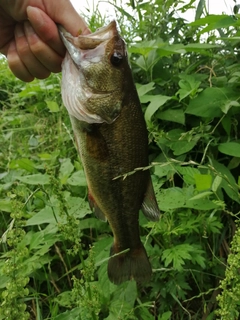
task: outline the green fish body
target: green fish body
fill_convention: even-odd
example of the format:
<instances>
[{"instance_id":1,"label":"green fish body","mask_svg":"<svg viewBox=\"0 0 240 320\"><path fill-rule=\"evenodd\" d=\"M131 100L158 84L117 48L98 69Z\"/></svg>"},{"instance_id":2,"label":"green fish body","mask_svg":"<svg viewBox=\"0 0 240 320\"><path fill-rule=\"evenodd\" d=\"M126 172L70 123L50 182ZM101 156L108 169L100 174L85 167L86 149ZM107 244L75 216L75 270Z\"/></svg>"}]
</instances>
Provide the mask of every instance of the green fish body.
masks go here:
<instances>
[{"instance_id":1,"label":"green fish body","mask_svg":"<svg viewBox=\"0 0 240 320\"><path fill-rule=\"evenodd\" d=\"M61 29L60 33L68 51L63 63L62 95L63 101L69 112L75 138L84 168L89 190L89 202L96 215L102 219L107 219L110 225L114 236L114 240L108 265L108 276L113 283L118 284L134 278L139 284L150 280L152 270L145 249L140 239L139 230L139 212L141 208L145 215L152 220L157 220L160 214L153 189L149 170L137 170L135 169L148 166L148 136L146 126L128 60L125 43L117 32L115 20L107 26L90 35L85 36L73 37ZM134 174L127 174L134 171Z\"/></svg>"}]
</instances>

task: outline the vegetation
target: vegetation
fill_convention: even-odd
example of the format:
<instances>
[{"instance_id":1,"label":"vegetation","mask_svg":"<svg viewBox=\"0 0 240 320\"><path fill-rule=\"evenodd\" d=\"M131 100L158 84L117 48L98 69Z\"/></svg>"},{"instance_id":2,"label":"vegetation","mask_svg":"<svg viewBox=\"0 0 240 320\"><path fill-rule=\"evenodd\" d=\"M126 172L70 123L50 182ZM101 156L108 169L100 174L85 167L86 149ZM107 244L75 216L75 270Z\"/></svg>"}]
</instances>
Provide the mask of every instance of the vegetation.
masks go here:
<instances>
[{"instance_id":1,"label":"vegetation","mask_svg":"<svg viewBox=\"0 0 240 320\"><path fill-rule=\"evenodd\" d=\"M111 284L107 278L106 266L112 241L111 231L108 225L92 216L87 201L87 189L82 166L77 154L67 113L61 101L60 88L60 75L53 75L46 80L26 84L18 80L10 73L4 60L0 60L0 146L0 268L0 319L16 320L33 319L41 320L102 319L113 320L118 319L163 320L194 319L199 320L222 319L233 320L239 318L240 308L240 233L239 224L240 202L239 191L240 139L239 135L240 107L239 99L240 75L240 65L238 49L240 44L238 5L233 3L233 15L209 15L203 0L199 0L194 22L188 23L176 13L190 10L194 1L150 0L146 2L130 0L129 6L135 14L131 15L114 3L121 32L128 43L130 59L149 132L149 152L153 181L162 215L158 223L149 222L140 214L141 235L153 267L152 281L140 289L133 280L118 286ZM95 15L88 19L92 30L107 22L96 10Z\"/></svg>"}]
</instances>

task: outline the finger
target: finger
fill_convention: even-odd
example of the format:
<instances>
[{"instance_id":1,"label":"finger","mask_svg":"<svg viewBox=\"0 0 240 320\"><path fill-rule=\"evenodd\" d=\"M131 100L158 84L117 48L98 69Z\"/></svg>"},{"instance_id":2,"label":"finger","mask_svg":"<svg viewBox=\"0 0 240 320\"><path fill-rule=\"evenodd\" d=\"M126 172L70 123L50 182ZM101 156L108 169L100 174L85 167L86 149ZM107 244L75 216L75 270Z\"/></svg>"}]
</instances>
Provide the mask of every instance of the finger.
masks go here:
<instances>
[{"instance_id":1,"label":"finger","mask_svg":"<svg viewBox=\"0 0 240 320\"><path fill-rule=\"evenodd\" d=\"M64 46L60 38L58 30L56 25L52 19L44 12L38 8L29 6L27 8L27 12L28 18L33 28L38 36L47 44L60 55L64 57L66 51Z\"/></svg>"},{"instance_id":2,"label":"finger","mask_svg":"<svg viewBox=\"0 0 240 320\"><path fill-rule=\"evenodd\" d=\"M62 0L58 0L58 5L56 5L56 2L47 0L43 0L46 9L45 12L49 15L51 19L57 23L62 25L65 29L66 30L74 36L77 36L79 33L83 34L87 34L91 33L86 23L74 8L70 1Z\"/></svg>"},{"instance_id":3,"label":"finger","mask_svg":"<svg viewBox=\"0 0 240 320\"><path fill-rule=\"evenodd\" d=\"M39 62L47 69L52 72L60 72L61 70L61 65L63 58L59 55L44 42L40 39L28 21L27 21L25 22L24 23L24 29L28 44L32 54L36 57Z\"/></svg>"},{"instance_id":4,"label":"finger","mask_svg":"<svg viewBox=\"0 0 240 320\"><path fill-rule=\"evenodd\" d=\"M15 76L25 82L30 82L35 79L34 78L30 73L21 60L18 55L16 46L14 41L12 41L8 47L7 58L9 67Z\"/></svg>"},{"instance_id":5,"label":"finger","mask_svg":"<svg viewBox=\"0 0 240 320\"><path fill-rule=\"evenodd\" d=\"M18 55L20 59L27 69L32 76L41 79L43 79L49 76L50 72L48 69L43 66L39 60L35 57L30 48L26 37L24 33L24 30L22 24L17 24L15 30L15 35L16 47Z\"/></svg>"}]
</instances>

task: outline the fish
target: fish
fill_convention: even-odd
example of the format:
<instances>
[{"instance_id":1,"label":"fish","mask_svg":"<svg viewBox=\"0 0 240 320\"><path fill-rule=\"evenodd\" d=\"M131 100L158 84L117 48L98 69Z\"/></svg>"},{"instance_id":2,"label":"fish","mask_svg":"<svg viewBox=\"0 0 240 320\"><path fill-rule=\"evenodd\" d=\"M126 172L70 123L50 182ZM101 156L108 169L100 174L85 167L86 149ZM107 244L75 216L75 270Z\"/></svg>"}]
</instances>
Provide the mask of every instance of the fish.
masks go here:
<instances>
[{"instance_id":1,"label":"fish","mask_svg":"<svg viewBox=\"0 0 240 320\"><path fill-rule=\"evenodd\" d=\"M109 222L114 238L107 269L109 281L117 285L132 279L141 284L147 282L151 279L152 269L145 249L140 239L139 224L139 209L151 220L158 221L160 214L149 170L145 168L149 165L148 154L148 133L128 58L126 44L117 29L116 20L90 34L74 37L59 25L59 31L67 52L62 64L62 80L61 89L63 102L69 114L77 147L83 166L88 187L88 197L90 206L98 218Z\"/></svg>"}]
</instances>

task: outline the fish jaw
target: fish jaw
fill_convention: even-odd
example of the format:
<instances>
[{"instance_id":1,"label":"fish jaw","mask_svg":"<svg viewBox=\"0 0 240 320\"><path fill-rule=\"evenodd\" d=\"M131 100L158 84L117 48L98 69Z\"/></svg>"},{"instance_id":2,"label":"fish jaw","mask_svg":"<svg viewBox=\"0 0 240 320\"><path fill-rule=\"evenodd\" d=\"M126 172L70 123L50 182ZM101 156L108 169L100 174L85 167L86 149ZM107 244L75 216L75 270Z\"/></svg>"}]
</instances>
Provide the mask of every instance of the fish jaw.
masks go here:
<instances>
[{"instance_id":1,"label":"fish jaw","mask_svg":"<svg viewBox=\"0 0 240 320\"><path fill-rule=\"evenodd\" d=\"M64 104L67 109L69 114L73 116L77 119L89 123L101 123L105 122L109 124L115 121L121 112L123 97L122 84L124 80L122 78L122 70L113 67L110 62L110 58L115 50L127 59L127 55L125 43L118 33L116 27L116 22L114 21L107 26L98 30L94 33L87 36L82 36L74 37L65 31L63 27L59 26L60 35L67 49L67 53L64 59L62 67L62 95Z\"/></svg>"}]
</instances>

